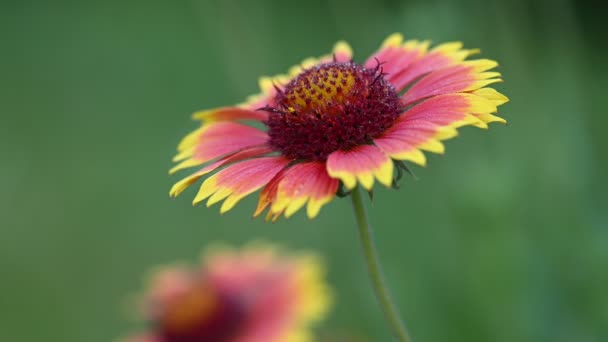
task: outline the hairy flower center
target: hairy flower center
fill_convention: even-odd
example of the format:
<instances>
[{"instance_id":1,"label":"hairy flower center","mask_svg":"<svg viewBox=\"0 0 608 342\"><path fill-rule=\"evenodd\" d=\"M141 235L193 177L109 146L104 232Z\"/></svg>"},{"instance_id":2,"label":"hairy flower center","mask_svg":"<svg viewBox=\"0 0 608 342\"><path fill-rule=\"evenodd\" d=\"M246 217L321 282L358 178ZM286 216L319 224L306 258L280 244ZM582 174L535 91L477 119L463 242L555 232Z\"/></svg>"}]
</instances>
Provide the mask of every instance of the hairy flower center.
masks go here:
<instances>
[{"instance_id":1,"label":"hairy flower center","mask_svg":"<svg viewBox=\"0 0 608 342\"><path fill-rule=\"evenodd\" d=\"M230 298L217 292L210 285L200 285L195 287L175 298L165 309L159 321L164 341L170 342L224 341L233 337L234 333L241 324L243 319L243 311L239 304Z\"/></svg>"},{"instance_id":2,"label":"hairy flower center","mask_svg":"<svg viewBox=\"0 0 608 342\"><path fill-rule=\"evenodd\" d=\"M333 62L316 66L304 71L289 83L282 92L278 92L275 99L276 107L264 108L270 113L267 123L271 146L288 158L310 160L326 160L329 154L338 150L347 150L356 146L369 143L391 126L402 110L399 97L393 86L384 79L380 67L369 69L351 62L343 63Z\"/></svg>"}]
</instances>

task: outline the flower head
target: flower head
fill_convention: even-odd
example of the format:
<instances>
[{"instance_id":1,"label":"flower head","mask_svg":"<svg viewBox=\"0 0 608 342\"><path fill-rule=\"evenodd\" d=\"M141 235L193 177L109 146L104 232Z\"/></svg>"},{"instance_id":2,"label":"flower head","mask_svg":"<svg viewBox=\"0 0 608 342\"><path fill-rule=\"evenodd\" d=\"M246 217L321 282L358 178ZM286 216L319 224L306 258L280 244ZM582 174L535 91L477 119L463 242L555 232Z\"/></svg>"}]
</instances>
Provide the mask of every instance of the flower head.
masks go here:
<instances>
[{"instance_id":1,"label":"flower head","mask_svg":"<svg viewBox=\"0 0 608 342\"><path fill-rule=\"evenodd\" d=\"M195 268L183 266L167 267L155 273L143 298L143 309L145 317L151 324L149 331L127 339L127 342L201 342L206 341L229 342L302 342L311 340L310 325L324 316L328 308L330 300L328 287L323 280L323 271L318 259L312 255L288 255L280 253L275 246L253 246L239 251L223 248L214 250L206 255L201 266Z\"/></svg>"},{"instance_id":2,"label":"flower head","mask_svg":"<svg viewBox=\"0 0 608 342\"><path fill-rule=\"evenodd\" d=\"M336 43L332 54L315 59L307 59L284 75L260 79L261 93L236 106L218 108L195 113L194 118L201 121L201 127L184 138L178 148L179 153L173 160L178 163L170 173L196 166L203 166L174 185L169 194L176 196L205 175L216 172L203 182L193 202L195 204L207 199L207 206L223 201L220 211L225 213L246 196L262 188L255 217L268 209L267 218L275 220L282 215L289 217L306 205L308 217L315 217L322 206L335 197L342 184L349 191L358 184L370 191L375 181L391 188L405 160L424 166L427 161L422 151L444 153L444 146L441 141L457 135L457 128L468 125L487 129L489 122L507 122L495 114L498 107L509 99L487 85L501 81L499 73L487 71L497 67L497 62L485 59L465 60L479 51L462 49L462 43L444 43L429 50L430 42L411 40L405 42L400 34L392 34L377 51L362 64L353 63L351 48L344 42ZM261 122L266 129L260 129L246 122Z\"/></svg>"}]
</instances>

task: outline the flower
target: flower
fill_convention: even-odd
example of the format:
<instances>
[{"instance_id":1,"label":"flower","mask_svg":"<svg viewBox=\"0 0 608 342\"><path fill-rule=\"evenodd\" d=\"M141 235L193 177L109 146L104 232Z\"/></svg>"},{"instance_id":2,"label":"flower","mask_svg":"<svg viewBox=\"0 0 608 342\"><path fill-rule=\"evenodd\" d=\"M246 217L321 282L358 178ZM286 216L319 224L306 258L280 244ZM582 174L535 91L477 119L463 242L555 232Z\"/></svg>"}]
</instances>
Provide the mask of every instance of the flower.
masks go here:
<instances>
[{"instance_id":1,"label":"flower","mask_svg":"<svg viewBox=\"0 0 608 342\"><path fill-rule=\"evenodd\" d=\"M170 194L174 198L203 176L223 168L204 180L192 204L207 200L207 207L223 200L220 211L224 213L246 196L262 188L255 217L268 209L267 219L275 220L282 215L289 217L306 205L308 218L314 218L323 206L336 196L341 184L349 191L359 184L370 192L375 181L389 187L394 185L396 177L404 167L403 160L424 166L427 161L422 151L444 153L444 146L441 141L456 136L458 127L470 125L486 129L491 122L507 122L495 114L498 106L507 102L507 97L487 86L501 81L499 73L489 71L497 66L497 62L487 59L465 60L479 51L463 49L460 42L444 43L429 50L429 41L404 40L401 34L393 34L387 38L378 50L361 65L352 61L352 50L346 42L337 42L331 55L304 60L299 66L292 67L287 74L260 78L261 93L238 105L197 112L193 118L201 121L201 127L185 137L179 145L175 162L179 162L169 173L196 166L203 167L173 185Z\"/></svg>"},{"instance_id":2,"label":"flower","mask_svg":"<svg viewBox=\"0 0 608 342\"><path fill-rule=\"evenodd\" d=\"M177 266L165 267L154 273L142 300L143 314L151 324L148 332L127 338L125 342L199 342L206 341L229 342L300 342L313 340L310 325L324 317L331 301L328 287L323 279L324 270L318 258L312 254L283 254L276 246L257 244L238 250L233 250L225 247L213 249L205 255L200 267Z\"/></svg>"}]
</instances>

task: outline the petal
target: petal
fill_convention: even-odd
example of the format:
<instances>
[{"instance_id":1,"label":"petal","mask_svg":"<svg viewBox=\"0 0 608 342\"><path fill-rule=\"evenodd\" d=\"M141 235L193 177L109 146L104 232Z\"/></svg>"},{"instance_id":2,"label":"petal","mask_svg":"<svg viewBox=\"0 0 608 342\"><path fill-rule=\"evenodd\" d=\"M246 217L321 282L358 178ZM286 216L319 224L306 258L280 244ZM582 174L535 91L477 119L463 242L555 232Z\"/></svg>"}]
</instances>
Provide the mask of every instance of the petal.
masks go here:
<instances>
[{"instance_id":1,"label":"petal","mask_svg":"<svg viewBox=\"0 0 608 342\"><path fill-rule=\"evenodd\" d=\"M504 95L494 89L490 88L484 88L473 91L472 93L479 96L483 97L491 101L494 105L499 106L509 101L509 99Z\"/></svg>"},{"instance_id":2,"label":"petal","mask_svg":"<svg viewBox=\"0 0 608 342\"><path fill-rule=\"evenodd\" d=\"M185 189L194 183L203 176L223 166L246 159L254 157L258 157L273 151L266 145L261 145L244 149L223 158L205 167L194 173L174 184L170 191L170 196L175 197L182 193Z\"/></svg>"},{"instance_id":3,"label":"petal","mask_svg":"<svg viewBox=\"0 0 608 342\"><path fill-rule=\"evenodd\" d=\"M279 184L284 174L289 168L285 168L275 175L275 177L270 181L268 183L261 192L260 195L257 207L252 217L258 217L276 198ZM275 213L269 211L266 217L266 221L272 220L274 223L283 212Z\"/></svg>"},{"instance_id":4,"label":"petal","mask_svg":"<svg viewBox=\"0 0 608 342\"><path fill-rule=\"evenodd\" d=\"M294 214L305 205L307 204L307 216L312 219L317 216L322 206L329 202L334 198L339 186L339 181L330 177L323 162L308 162L294 165L283 172L268 184L261 195L256 216L271 203L269 215L274 218L284 213L287 218Z\"/></svg>"},{"instance_id":5,"label":"petal","mask_svg":"<svg viewBox=\"0 0 608 342\"><path fill-rule=\"evenodd\" d=\"M236 107L223 107L215 109L200 111L193 114L193 119L201 120L206 122L223 121L252 120L259 121L263 121L267 119L267 113L263 111L256 111L257 108L253 109L249 109Z\"/></svg>"},{"instance_id":6,"label":"petal","mask_svg":"<svg viewBox=\"0 0 608 342\"><path fill-rule=\"evenodd\" d=\"M186 137L179 146L180 152L173 160L176 161L186 159L168 171L171 174L183 169L199 165L217 158L240 150L246 148L260 145L266 143L268 139L267 133L256 128L228 121L223 121L202 126Z\"/></svg>"},{"instance_id":7,"label":"petal","mask_svg":"<svg viewBox=\"0 0 608 342\"><path fill-rule=\"evenodd\" d=\"M390 80L397 90L401 91L410 85L413 81L430 72L449 66L462 61L470 55L478 52L478 50L468 50L462 49L462 43L457 42L447 43L439 45L409 65L404 70L393 76Z\"/></svg>"},{"instance_id":8,"label":"petal","mask_svg":"<svg viewBox=\"0 0 608 342\"><path fill-rule=\"evenodd\" d=\"M420 150L424 150L436 153L444 153L444 148L440 141L453 137L457 134L456 128L466 125L473 125L483 128L487 127L488 122L505 120L491 114L496 111L496 105L489 99L475 94L465 93L458 93L454 94L448 94L432 97L414 106L405 112L381 137L374 139L374 144L391 158L399 160L408 160L424 166L427 160Z\"/></svg>"},{"instance_id":9,"label":"petal","mask_svg":"<svg viewBox=\"0 0 608 342\"><path fill-rule=\"evenodd\" d=\"M348 189L353 189L359 181L366 190L372 190L374 179L375 178L387 187L391 187L393 176L393 162L389 157L376 147L372 145L362 145L347 151L336 151L329 155L327 162L327 166L328 172L331 177L340 179Z\"/></svg>"},{"instance_id":10,"label":"petal","mask_svg":"<svg viewBox=\"0 0 608 342\"><path fill-rule=\"evenodd\" d=\"M194 205L208 198L207 207L220 201L224 200L220 210L223 213L233 208L236 203L246 196L265 185L283 168L291 161L282 157L264 157L245 161L230 166L205 180L200 189L193 202Z\"/></svg>"},{"instance_id":11,"label":"petal","mask_svg":"<svg viewBox=\"0 0 608 342\"><path fill-rule=\"evenodd\" d=\"M348 43L344 41L339 41L334 45L333 52L332 54L334 59L338 62L347 62L351 61L353 57L353 53L352 49Z\"/></svg>"},{"instance_id":12,"label":"petal","mask_svg":"<svg viewBox=\"0 0 608 342\"><path fill-rule=\"evenodd\" d=\"M387 74L386 79L392 83L394 77L411 65L415 61L425 54L430 43L426 41L411 40L403 43L403 35L396 33L386 38L379 50L374 53L363 65L367 68L375 68L380 62L383 72Z\"/></svg>"},{"instance_id":13,"label":"petal","mask_svg":"<svg viewBox=\"0 0 608 342\"><path fill-rule=\"evenodd\" d=\"M180 142L177 148L179 153L172 159L175 162L188 158L192 155L192 151L205 127L206 126L202 126L185 136Z\"/></svg>"},{"instance_id":14,"label":"petal","mask_svg":"<svg viewBox=\"0 0 608 342\"><path fill-rule=\"evenodd\" d=\"M374 143L379 149L392 158L398 160L408 160L423 166L426 165L426 159L423 153L417 148L417 144L410 140L417 140L416 137L411 137L404 135L399 135L394 133L392 134L386 134L385 136L375 139Z\"/></svg>"},{"instance_id":15,"label":"petal","mask_svg":"<svg viewBox=\"0 0 608 342\"><path fill-rule=\"evenodd\" d=\"M477 119L474 114L493 113L497 111L496 105L491 101L481 96L467 93L456 93L436 96L416 105L405 112L396 124L397 126L401 122L409 120L421 120L431 122L443 126L450 126L456 128L464 125L479 124L481 120Z\"/></svg>"},{"instance_id":16,"label":"petal","mask_svg":"<svg viewBox=\"0 0 608 342\"><path fill-rule=\"evenodd\" d=\"M490 60L483 59L463 62L456 65L434 71L425 76L406 91L402 98L406 106L420 100L431 96L459 92L465 92L479 89L489 84L501 81L499 73L491 72L484 72L497 66L496 62Z\"/></svg>"}]
</instances>

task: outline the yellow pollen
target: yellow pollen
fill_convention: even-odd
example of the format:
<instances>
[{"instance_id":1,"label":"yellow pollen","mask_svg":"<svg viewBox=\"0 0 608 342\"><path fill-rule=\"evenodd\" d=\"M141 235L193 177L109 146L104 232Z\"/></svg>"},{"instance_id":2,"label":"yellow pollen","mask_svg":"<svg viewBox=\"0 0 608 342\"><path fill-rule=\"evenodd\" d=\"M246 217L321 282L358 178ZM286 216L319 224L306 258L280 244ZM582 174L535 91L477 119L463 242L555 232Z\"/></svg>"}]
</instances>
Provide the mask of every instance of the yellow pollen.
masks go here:
<instances>
[{"instance_id":1,"label":"yellow pollen","mask_svg":"<svg viewBox=\"0 0 608 342\"><path fill-rule=\"evenodd\" d=\"M167 308L163 317L163 322L166 328L171 331L179 332L191 329L201 325L201 323L213 315L217 308L219 303L217 296L209 286L200 286L192 289L188 292L175 299Z\"/></svg>"},{"instance_id":2,"label":"yellow pollen","mask_svg":"<svg viewBox=\"0 0 608 342\"><path fill-rule=\"evenodd\" d=\"M297 78L293 87L285 94L288 104L287 110L290 112L306 112L311 109L320 110L326 109L330 104L343 103L356 82L354 71L350 69L325 68L323 69L312 69Z\"/></svg>"}]
</instances>

